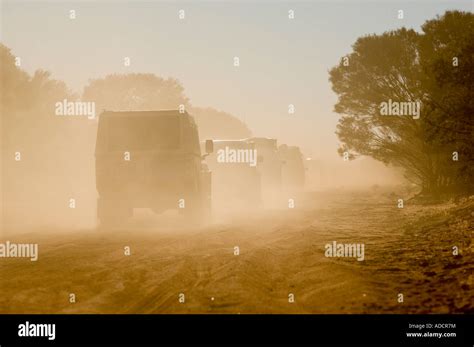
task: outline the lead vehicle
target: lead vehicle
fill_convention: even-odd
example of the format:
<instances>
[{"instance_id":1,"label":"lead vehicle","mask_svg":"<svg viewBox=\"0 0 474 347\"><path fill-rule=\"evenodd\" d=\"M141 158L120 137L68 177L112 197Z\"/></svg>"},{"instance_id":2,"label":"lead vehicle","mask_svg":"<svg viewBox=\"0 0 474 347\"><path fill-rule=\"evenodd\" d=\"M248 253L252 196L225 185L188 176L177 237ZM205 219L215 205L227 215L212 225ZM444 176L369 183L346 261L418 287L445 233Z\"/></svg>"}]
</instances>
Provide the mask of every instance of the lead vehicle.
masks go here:
<instances>
[{"instance_id":1,"label":"lead vehicle","mask_svg":"<svg viewBox=\"0 0 474 347\"><path fill-rule=\"evenodd\" d=\"M150 208L157 213L170 209L178 209L191 223L207 221L210 215L211 201L211 174L203 161L204 157L201 153L197 127L191 115L170 109L170 111L105 112L100 115L95 153L96 163L96 185L99 196L97 207L98 219L102 225L118 225L133 215L133 208ZM206 144L206 155L213 152L213 142L209 140Z\"/></svg>"}]
</instances>

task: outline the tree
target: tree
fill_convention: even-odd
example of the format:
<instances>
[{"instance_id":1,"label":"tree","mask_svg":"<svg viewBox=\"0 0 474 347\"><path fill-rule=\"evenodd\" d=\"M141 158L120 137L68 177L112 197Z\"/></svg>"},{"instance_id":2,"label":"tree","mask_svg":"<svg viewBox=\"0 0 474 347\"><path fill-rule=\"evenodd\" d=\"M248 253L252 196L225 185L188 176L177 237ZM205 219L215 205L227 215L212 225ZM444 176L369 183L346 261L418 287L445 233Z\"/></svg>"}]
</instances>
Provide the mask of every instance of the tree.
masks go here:
<instances>
[{"instance_id":1,"label":"tree","mask_svg":"<svg viewBox=\"0 0 474 347\"><path fill-rule=\"evenodd\" d=\"M2 130L2 144L4 149L11 146L37 148L41 145L51 142L53 137L61 136L64 132L65 123L54 114L56 102L61 101L65 98L72 100L76 97L67 88L64 82L52 79L49 72L42 70L37 70L31 77L15 64L15 58L7 47L0 44L1 71L0 78L2 82L2 87L0 93L0 103Z\"/></svg>"},{"instance_id":2,"label":"tree","mask_svg":"<svg viewBox=\"0 0 474 347\"><path fill-rule=\"evenodd\" d=\"M199 135L201 140L208 139L239 139L251 137L252 134L246 124L231 114L208 107L206 108L191 107L189 111L194 117L199 129Z\"/></svg>"},{"instance_id":3,"label":"tree","mask_svg":"<svg viewBox=\"0 0 474 347\"><path fill-rule=\"evenodd\" d=\"M177 79L164 79L153 74L138 74L134 73L123 75L109 75L104 78L92 80L84 89L83 100L96 101L96 109L100 111L107 110L125 111L130 110L145 110L178 109L180 105L184 105L186 110L194 117L198 126L201 139L210 138L220 138L233 139L249 137L251 133L245 124L237 118L230 114L210 108L192 107L184 93L184 89Z\"/></svg>"},{"instance_id":4,"label":"tree","mask_svg":"<svg viewBox=\"0 0 474 347\"><path fill-rule=\"evenodd\" d=\"M83 96L83 100L94 101L99 113L103 110L116 111L125 111L130 110L139 111L165 109L178 109L181 104L188 106L188 98L185 96L183 87L178 80L170 78L164 79L153 74L132 73L130 74L115 74L109 75L104 78L90 80L89 84L84 89Z\"/></svg>"},{"instance_id":5,"label":"tree","mask_svg":"<svg viewBox=\"0 0 474 347\"><path fill-rule=\"evenodd\" d=\"M436 146L445 158L452 158L454 152L458 153L459 161L448 160L445 166L445 180L451 180L457 184L457 189L464 189L473 183L474 171L474 154L472 150L474 143L474 87L474 23L473 14L460 12L448 12L441 18L427 21L422 28L424 33L420 41L420 55L425 67L425 84L430 93L426 95L425 104L433 110L428 126L428 135L427 140L431 145Z\"/></svg>"},{"instance_id":6,"label":"tree","mask_svg":"<svg viewBox=\"0 0 474 347\"><path fill-rule=\"evenodd\" d=\"M2 44L0 44L0 79L1 83L0 98L0 105L2 108L2 119L6 116L7 112L13 109L20 109L26 106L26 105L23 101L28 93L28 89L29 78L28 74L17 67L15 63L15 58L8 48Z\"/></svg>"},{"instance_id":7,"label":"tree","mask_svg":"<svg viewBox=\"0 0 474 347\"><path fill-rule=\"evenodd\" d=\"M77 97L69 91L64 82L52 79L49 72L39 69L31 76L22 70L15 63L15 58L7 47L0 45L1 69L0 77L2 84L0 94L2 158L1 189L0 195L6 203L2 210L5 214L5 221L25 222L24 215L27 213L29 222L34 218L42 219L40 209L50 208L49 213L57 212L56 207L62 205L61 200L80 189L78 182L85 175L81 175L94 151L87 152L84 145L89 142L93 145L87 135L92 133L90 127L91 122L84 122L75 118L60 117L55 114L55 104L64 99L73 100Z\"/></svg>"},{"instance_id":8,"label":"tree","mask_svg":"<svg viewBox=\"0 0 474 347\"><path fill-rule=\"evenodd\" d=\"M465 134L456 132L465 122L469 123L472 131L472 119L468 116L471 109L469 105L472 101L472 79L459 79L472 73L472 43L474 38L472 28L473 15L460 12L448 12L442 17L425 23L422 34L404 28L379 35L371 35L359 38L353 46L353 52L347 56L349 64L344 60L330 71L330 79L333 89L339 97L334 111L343 114L337 127L337 134L342 143L338 153L349 152L352 159L364 154L386 163L404 168L408 179L419 184L423 192L438 195L466 183L467 176L453 165L452 156L445 148L446 143L457 143L459 148L467 149L471 145ZM401 102L419 102L422 106L420 119L410 116L381 116L380 105L390 100ZM451 62L446 60L450 52L454 50L463 57L463 65L453 72ZM448 117L450 126L444 126L440 120ZM456 42L451 45L444 43L441 38ZM458 82L463 85L462 91L458 90ZM454 111L456 116L449 115Z\"/></svg>"}]
</instances>

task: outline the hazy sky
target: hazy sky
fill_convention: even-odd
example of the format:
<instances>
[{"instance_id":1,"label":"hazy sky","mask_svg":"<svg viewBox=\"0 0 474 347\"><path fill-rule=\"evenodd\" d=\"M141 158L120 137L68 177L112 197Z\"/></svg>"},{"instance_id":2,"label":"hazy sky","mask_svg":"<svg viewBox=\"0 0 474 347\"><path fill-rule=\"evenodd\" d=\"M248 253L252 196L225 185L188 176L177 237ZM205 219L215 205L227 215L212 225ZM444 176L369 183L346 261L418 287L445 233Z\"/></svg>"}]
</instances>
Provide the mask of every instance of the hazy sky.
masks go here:
<instances>
[{"instance_id":1,"label":"hazy sky","mask_svg":"<svg viewBox=\"0 0 474 347\"><path fill-rule=\"evenodd\" d=\"M211 106L231 113L244 120L257 135L275 137L281 142L303 146L308 156L336 157L337 140L334 134L338 116L332 112L336 98L328 81L328 70L339 62L340 57L351 51L351 46L359 36L380 32L405 26L419 30L421 24L448 9L473 10L473 1L428 1L307 1L303 2L259 1L210 1L175 2L100 1L70 2L66 1L32 2L2 1L1 42L11 48L14 55L21 57L22 68L31 73L40 68L51 71L54 78L64 80L72 90L81 91L89 79L105 76L110 73L145 72L154 73L163 77L175 77L181 81L192 104L196 106ZM296 114L288 116L288 107L290 103L295 105ZM125 68L122 61L126 56L131 58L131 66ZM180 21L177 12L184 8L186 19ZM234 56L240 57L240 68L233 67ZM289 21L287 12L292 8L295 12L295 18ZM76 11L76 20L68 19L71 8ZM404 10L404 20L397 19L399 9Z\"/></svg>"}]
</instances>

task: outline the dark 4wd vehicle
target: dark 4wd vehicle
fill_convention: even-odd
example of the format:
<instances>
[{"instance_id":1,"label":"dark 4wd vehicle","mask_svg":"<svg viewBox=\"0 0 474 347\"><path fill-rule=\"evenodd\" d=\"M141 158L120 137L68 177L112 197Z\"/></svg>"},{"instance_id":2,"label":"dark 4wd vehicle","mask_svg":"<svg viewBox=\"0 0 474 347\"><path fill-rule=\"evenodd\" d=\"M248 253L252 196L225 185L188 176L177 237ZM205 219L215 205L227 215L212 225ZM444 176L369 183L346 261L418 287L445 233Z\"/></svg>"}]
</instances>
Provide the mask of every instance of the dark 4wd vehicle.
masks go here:
<instances>
[{"instance_id":1,"label":"dark 4wd vehicle","mask_svg":"<svg viewBox=\"0 0 474 347\"><path fill-rule=\"evenodd\" d=\"M96 160L96 185L99 196L97 207L98 217L102 225L119 224L133 215L133 208L150 208L157 213L170 209L177 209L193 222L206 220L210 216L211 200L211 174L202 160L197 127L193 118L189 114L173 110L167 111L107 112L100 114L95 154ZM210 154L213 150L213 141L206 141L206 149Z\"/></svg>"}]
</instances>

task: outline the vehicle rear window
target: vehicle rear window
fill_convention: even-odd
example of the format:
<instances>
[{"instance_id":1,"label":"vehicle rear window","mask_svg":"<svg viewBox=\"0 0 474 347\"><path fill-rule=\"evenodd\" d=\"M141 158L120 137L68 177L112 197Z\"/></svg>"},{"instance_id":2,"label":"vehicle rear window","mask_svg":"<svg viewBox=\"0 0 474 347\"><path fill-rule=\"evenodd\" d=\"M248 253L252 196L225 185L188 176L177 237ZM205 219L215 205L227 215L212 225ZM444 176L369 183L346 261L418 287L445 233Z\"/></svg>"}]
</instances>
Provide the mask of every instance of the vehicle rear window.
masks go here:
<instances>
[{"instance_id":1,"label":"vehicle rear window","mask_svg":"<svg viewBox=\"0 0 474 347\"><path fill-rule=\"evenodd\" d=\"M179 118L175 116L160 116L122 117L118 116L108 120L108 149L113 151L118 150L142 150L165 149L173 149L179 147L180 139L180 133Z\"/></svg>"}]
</instances>

